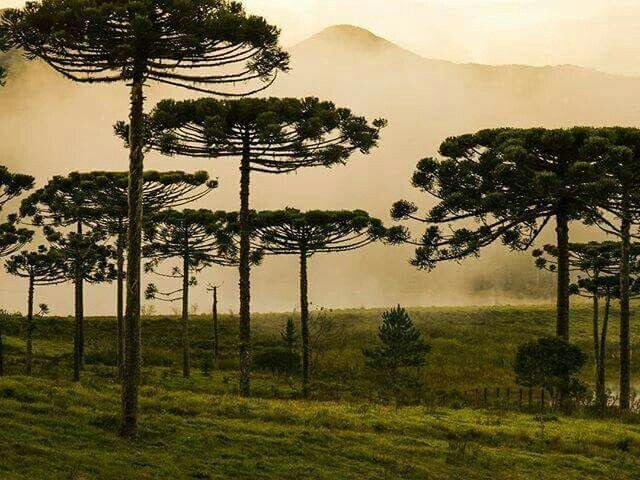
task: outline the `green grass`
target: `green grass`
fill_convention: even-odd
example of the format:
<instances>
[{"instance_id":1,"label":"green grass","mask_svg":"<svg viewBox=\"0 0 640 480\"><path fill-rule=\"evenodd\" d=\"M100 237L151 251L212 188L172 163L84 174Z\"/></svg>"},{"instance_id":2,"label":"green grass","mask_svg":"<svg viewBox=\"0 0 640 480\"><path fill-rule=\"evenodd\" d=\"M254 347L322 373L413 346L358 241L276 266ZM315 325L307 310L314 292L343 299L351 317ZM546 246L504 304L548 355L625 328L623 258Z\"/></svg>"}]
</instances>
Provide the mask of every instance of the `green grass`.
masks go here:
<instances>
[{"instance_id":1,"label":"green grass","mask_svg":"<svg viewBox=\"0 0 640 480\"><path fill-rule=\"evenodd\" d=\"M515 388L513 381L512 363L517 346L523 342L545 335L554 335L554 309L546 306L504 307L432 308L410 309L412 318L433 348L420 375L424 385L419 395L426 397L438 391L461 391L487 387ZM366 398L375 400L376 393L365 367L361 349L375 343L381 310L341 310L325 313L335 324L336 333L323 354L316 360L316 395L317 399L358 401ZM52 378L69 378L73 324L70 318L47 318L37 321L34 344L38 375ZM148 367L164 367L177 375L181 363L178 319L172 317L157 316L143 319L143 362ZM91 366L104 367L115 364L115 321L111 318L88 318L86 324L87 363ZM281 345L280 330L289 314L257 314L252 317L255 350ZM237 317L223 314L221 321L222 360L219 367L235 379L236 358ZM209 317L199 316L191 320L193 369L197 371L211 351L211 330ZM11 373L23 373L23 321L14 317L6 325L8 349L7 370ZM571 339L591 354L591 313L588 305L579 305L572 310ZM615 391L617 381L618 337L616 314L614 310L608 339L607 372L609 386ZM640 349L640 315L634 314L632 321L632 350ZM593 368L589 354L589 362L582 372L583 378L591 384ZM268 378L268 383L279 385L279 395L286 395L288 383ZM633 356L632 372L635 376L640 369L640 357Z\"/></svg>"},{"instance_id":2,"label":"green grass","mask_svg":"<svg viewBox=\"0 0 640 480\"><path fill-rule=\"evenodd\" d=\"M209 479L233 478L238 479L398 479L635 479L640 475L640 425L619 422L553 417L539 419L530 415L479 410L454 410L414 407L397 409L363 403L306 402L295 400L242 399L228 395L216 395L192 390L191 382L183 381L181 386L152 382L141 389L141 434L134 443L117 438L118 410L117 388L112 383L91 375L79 385L13 376L0 381L0 479Z\"/></svg>"},{"instance_id":3,"label":"green grass","mask_svg":"<svg viewBox=\"0 0 640 480\"><path fill-rule=\"evenodd\" d=\"M634 415L625 419L595 420L582 415L573 417L531 414L495 409L442 408L429 401L435 392L512 385L511 361L518 343L553 332L553 309L545 307L411 309L411 314L433 348L421 377L424 385L415 398L421 405L397 409L380 403L375 385L364 367L360 349L374 341L380 310L350 310L329 312L338 333L317 363L314 401L300 401L296 379L276 378L265 372L256 372L253 378L253 400L236 397L235 342L237 319L229 315L222 318L223 359L208 378L199 371L200 363L210 351L210 325L206 316L193 319L193 379L181 379L177 319L165 317L143 319L143 386L141 390L141 433L134 443L118 438L119 389L114 380L114 319L94 318L86 320L87 366L80 384L70 383L72 319L50 318L38 321L35 334L36 378L21 377L23 366L23 326L21 318L8 319L3 326L8 377L0 380L0 479L8 479L268 479L540 479L640 479L640 419ZM256 350L280 344L279 332L287 314L254 315L254 346ZM572 313L572 336L584 349L589 349L590 315L587 306L577 306ZM614 320L608 357L610 381L615 384L617 348ZM638 348L638 317L634 317L633 346ZM588 365L582 375L590 382L592 368Z\"/></svg>"}]
</instances>

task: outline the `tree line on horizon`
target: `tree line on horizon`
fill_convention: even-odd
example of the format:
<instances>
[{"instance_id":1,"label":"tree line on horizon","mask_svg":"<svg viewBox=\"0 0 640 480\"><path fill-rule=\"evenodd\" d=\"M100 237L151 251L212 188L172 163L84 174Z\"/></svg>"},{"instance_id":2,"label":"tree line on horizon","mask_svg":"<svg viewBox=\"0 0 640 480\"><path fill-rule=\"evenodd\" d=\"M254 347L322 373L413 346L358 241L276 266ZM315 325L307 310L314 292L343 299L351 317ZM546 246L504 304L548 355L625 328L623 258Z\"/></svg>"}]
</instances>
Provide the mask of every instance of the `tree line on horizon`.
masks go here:
<instances>
[{"instance_id":1,"label":"tree line on horizon","mask_svg":"<svg viewBox=\"0 0 640 480\"><path fill-rule=\"evenodd\" d=\"M347 163L354 153L369 154L378 146L385 119L369 120L335 104L315 98L263 98L255 96L276 81L278 73L289 70L289 56L279 45L279 30L263 18L247 14L239 2L223 0L73 0L44 0L4 11L0 19L0 49L20 49L29 60L39 58L71 81L86 83L124 83L130 87L130 118L116 122L114 129L129 151L129 172L87 172L55 177L23 200L19 210L0 226L0 250L9 272L29 279L27 324L32 325L35 286L67 281L74 283L74 380L79 380L84 364L83 283L116 281L118 376L122 384L122 436L133 437L137 432L141 353L140 309L142 297L182 302L181 331L184 376L189 376L189 292L201 270L214 265L239 268L239 393L251 395L251 270L266 255L296 255L299 260L300 325L303 395L309 396L308 259L315 254L351 251L374 242L415 244L414 267L431 271L438 263L478 256L484 247L498 241L515 250L529 250L549 223L556 223L556 244L536 255L538 266L558 273L556 336L570 340L570 295L582 293L594 300L594 356L602 358L611 299L620 302L620 409L628 409L630 396L629 300L635 291L635 261L631 259L639 222L640 131L634 128L492 129L446 139L439 148L440 157L420 160L411 184L438 201L424 216L412 202L401 200L390 211L394 220L413 220L426 224L425 234L415 239L406 226L387 227L363 210L301 211L294 208L262 212L251 209L251 180L255 174L283 174L310 167L332 167ZM205 173L157 172L144 170L144 153L153 150L165 155L213 160L236 159L240 170L239 205L237 213L184 208L212 193L218 184ZM574 261L580 247L570 242L570 224L579 221L596 227L618 239L590 263ZM193 100L162 100L145 115L144 88L152 82L183 88L206 96ZM34 188L34 178L1 169L2 204ZM176 289L165 292L151 284L142 292L141 268L177 281ZM41 228L49 245L30 251L22 250L34 238L28 224ZM589 279L571 284L571 270L584 273ZM405 314L397 307L397 325L408 325ZM181 264L168 272L160 269L166 260ZM598 399L604 367L597 361ZM599 325L601 297L606 305L603 324Z\"/></svg>"}]
</instances>

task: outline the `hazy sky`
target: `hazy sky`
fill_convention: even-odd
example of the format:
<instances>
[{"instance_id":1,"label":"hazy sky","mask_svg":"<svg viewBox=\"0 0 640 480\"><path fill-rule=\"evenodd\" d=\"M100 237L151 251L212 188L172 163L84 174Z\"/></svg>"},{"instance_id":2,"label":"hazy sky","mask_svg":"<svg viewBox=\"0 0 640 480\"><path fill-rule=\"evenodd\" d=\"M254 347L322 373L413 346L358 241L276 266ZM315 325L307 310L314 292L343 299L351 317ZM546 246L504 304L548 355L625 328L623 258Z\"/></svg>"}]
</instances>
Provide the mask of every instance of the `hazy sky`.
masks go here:
<instances>
[{"instance_id":1,"label":"hazy sky","mask_svg":"<svg viewBox=\"0 0 640 480\"><path fill-rule=\"evenodd\" d=\"M243 0L248 11L264 15L282 28L284 45L294 44L327 26L346 23L361 26L424 56L462 62L472 62L492 64L521 63L536 65L561 64L569 63L592 67L609 72L640 75L640 31L637 27L637 20L640 16L640 1L635 0L327 0ZM0 7L23 5L24 0L0 0Z\"/></svg>"}]
</instances>

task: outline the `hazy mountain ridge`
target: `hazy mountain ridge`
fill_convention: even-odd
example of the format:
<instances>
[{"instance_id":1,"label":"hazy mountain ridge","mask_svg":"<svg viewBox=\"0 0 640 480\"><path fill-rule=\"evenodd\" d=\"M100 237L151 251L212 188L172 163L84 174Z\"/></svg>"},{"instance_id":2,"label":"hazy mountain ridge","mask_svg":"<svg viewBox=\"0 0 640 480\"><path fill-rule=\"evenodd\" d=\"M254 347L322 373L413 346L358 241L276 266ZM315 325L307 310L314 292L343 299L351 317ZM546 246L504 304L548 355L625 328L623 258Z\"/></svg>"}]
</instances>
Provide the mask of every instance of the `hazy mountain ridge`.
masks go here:
<instances>
[{"instance_id":1,"label":"hazy mountain ridge","mask_svg":"<svg viewBox=\"0 0 640 480\"><path fill-rule=\"evenodd\" d=\"M379 149L366 159L357 154L344 168L304 170L289 176L256 175L253 184L253 207L261 209L295 206L301 208L364 208L388 221L388 211L393 201L407 197L426 207L429 200L411 187L408 180L419 158L436 155L439 144L445 137L497 126L537 126L560 127L576 125L640 125L640 78L617 76L575 66L533 67L516 65L491 66L426 59L360 28L336 25L292 47L292 72L282 76L264 95L287 96L317 96L330 99L370 118L383 117L389 120ZM51 176L75 170L126 169L127 158L121 142L112 135L113 121L126 118L128 95L127 86L79 86L63 79L40 62L12 62L8 85L0 91L0 157L9 167L35 174L41 183ZM468 260L462 268L454 264L443 265L430 275L408 266L411 249L378 246L346 256L335 255L314 259L311 272L313 302L320 306L384 306L399 302L410 305L528 301L551 290L552 279L536 274L529 253L506 255L500 246L486 250L480 260ZM282 310L296 307L295 259L269 259L254 274L254 305L257 310ZM237 209L237 165L232 161L195 161L152 154L146 160L147 169L205 169L220 180L220 189L201 206L218 209ZM10 297L10 307L19 308L24 304L22 282L3 276L2 294ZM111 289L90 288L88 304L96 300L95 314L112 312ZM152 85L148 90L147 110L162 98L192 96L190 92ZM205 275L226 279L228 308L235 308L235 270L215 269ZM70 310L70 297L50 294L54 310ZM196 301L206 306L207 294L195 290Z\"/></svg>"}]
</instances>

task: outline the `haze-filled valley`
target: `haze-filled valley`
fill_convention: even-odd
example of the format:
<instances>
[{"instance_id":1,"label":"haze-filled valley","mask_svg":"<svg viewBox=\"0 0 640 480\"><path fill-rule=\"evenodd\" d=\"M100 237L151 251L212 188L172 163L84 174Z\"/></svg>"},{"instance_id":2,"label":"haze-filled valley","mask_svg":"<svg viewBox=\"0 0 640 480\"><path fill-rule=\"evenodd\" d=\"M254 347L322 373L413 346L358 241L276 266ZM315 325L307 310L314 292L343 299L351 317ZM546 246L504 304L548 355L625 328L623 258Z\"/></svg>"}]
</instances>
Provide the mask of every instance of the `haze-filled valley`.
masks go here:
<instances>
[{"instance_id":1,"label":"haze-filled valley","mask_svg":"<svg viewBox=\"0 0 640 480\"><path fill-rule=\"evenodd\" d=\"M436 155L440 143L445 137L497 126L634 125L640 120L640 105L632 101L640 92L640 78L616 76L571 66L538 67L459 64L422 58L360 28L336 25L291 48L292 72L281 76L265 94L277 96L315 96L331 100L369 118L383 117L389 121L379 148L369 156L355 155L348 165L329 169L302 170L289 176L254 175L251 206L256 209L296 208L363 208L391 223L388 212L393 202L403 197L414 201L424 210L433 201L410 186L410 177L419 158ZM51 176L77 170L127 170L127 151L111 131L114 121L126 118L128 93L125 86L81 86L65 80L42 64L11 57L11 79L0 92L0 158L10 169L35 175L39 186ZM444 264L431 273L418 271L408 264L412 248L372 246L359 252L312 258L310 266L311 300L316 307L358 307L362 306L467 304L548 302L553 296L553 277L535 270L530 253L508 255L503 247L490 247L477 259L466 260L462 265ZM297 309L297 260L269 257L253 274L252 302L255 312ZM212 209L237 210L238 173L236 162L216 159L198 161L149 153L145 161L146 170L206 170L220 181L220 187L199 205ZM198 304L201 311L208 308L208 294L203 287L209 281L222 282L221 309L237 311L236 269L215 267L200 275L200 286L194 288L192 304ZM0 292L8 309L24 310L24 282L2 273ZM88 314L113 314L113 288L87 288ZM41 299L58 315L72 311L69 285L43 290ZM183 98L183 91L149 85L147 109L163 97ZM3 216L18 208L15 202L6 207ZM553 235L551 224L539 243Z\"/></svg>"}]
</instances>

